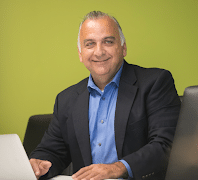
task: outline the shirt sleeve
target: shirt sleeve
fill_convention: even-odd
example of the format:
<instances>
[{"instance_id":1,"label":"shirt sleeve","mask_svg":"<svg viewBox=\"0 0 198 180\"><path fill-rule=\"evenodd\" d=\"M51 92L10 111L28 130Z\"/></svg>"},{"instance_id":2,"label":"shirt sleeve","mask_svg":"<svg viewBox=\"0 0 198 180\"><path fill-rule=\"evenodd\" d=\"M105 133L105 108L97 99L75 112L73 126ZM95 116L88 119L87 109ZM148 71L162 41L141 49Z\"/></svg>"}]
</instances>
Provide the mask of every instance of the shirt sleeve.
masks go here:
<instances>
[{"instance_id":1,"label":"shirt sleeve","mask_svg":"<svg viewBox=\"0 0 198 180\"><path fill-rule=\"evenodd\" d=\"M129 177L133 178L133 174L131 169L128 163L124 160L118 160L123 163L127 169Z\"/></svg>"}]
</instances>

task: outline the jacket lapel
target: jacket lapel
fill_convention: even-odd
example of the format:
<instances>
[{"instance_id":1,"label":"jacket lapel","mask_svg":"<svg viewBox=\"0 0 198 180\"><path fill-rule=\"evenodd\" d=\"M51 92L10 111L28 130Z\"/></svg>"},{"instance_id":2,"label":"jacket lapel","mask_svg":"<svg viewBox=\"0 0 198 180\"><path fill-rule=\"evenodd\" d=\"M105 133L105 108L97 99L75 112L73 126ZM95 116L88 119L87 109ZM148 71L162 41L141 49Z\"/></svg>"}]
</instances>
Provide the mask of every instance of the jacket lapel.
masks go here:
<instances>
[{"instance_id":1,"label":"jacket lapel","mask_svg":"<svg viewBox=\"0 0 198 180\"><path fill-rule=\"evenodd\" d=\"M75 131L77 139L81 152L84 162L85 166L89 165L92 163L91 152L90 144L89 129L88 111L89 103L89 93L86 86L83 90L79 95L76 103L75 104L74 111L73 109L72 115L74 126Z\"/></svg>"},{"instance_id":2,"label":"jacket lapel","mask_svg":"<svg viewBox=\"0 0 198 180\"><path fill-rule=\"evenodd\" d=\"M115 137L118 159L121 159L122 157L122 149L124 141L126 128L127 123L130 111L131 108L134 101L137 90L138 88L133 84L136 82L136 78L134 70L132 66L133 65L128 65L125 61L122 73L120 80L118 94L117 102L116 106L115 119Z\"/></svg>"},{"instance_id":3,"label":"jacket lapel","mask_svg":"<svg viewBox=\"0 0 198 180\"><path fill-rule=\"evenodd\" d=\"M115 120L115 138L117 151L118 155L118 159L122 159L122 149L124 141L126 128L127 123L131 107L134 101L137 90L138 88L133 84L136 82L136 78L134 70L132 66L133 65L128 65L125 61L119 85L118 96L116 105ZM79 95L73 111L72 115L74 126L75 131L78 143L81 151L85 166L89 165L92 163L90 143L89 130L89 121L88 117L89 101L89 92L87 88L87 82L78 93L79 93Z\"/></svg>"}]
</instances>

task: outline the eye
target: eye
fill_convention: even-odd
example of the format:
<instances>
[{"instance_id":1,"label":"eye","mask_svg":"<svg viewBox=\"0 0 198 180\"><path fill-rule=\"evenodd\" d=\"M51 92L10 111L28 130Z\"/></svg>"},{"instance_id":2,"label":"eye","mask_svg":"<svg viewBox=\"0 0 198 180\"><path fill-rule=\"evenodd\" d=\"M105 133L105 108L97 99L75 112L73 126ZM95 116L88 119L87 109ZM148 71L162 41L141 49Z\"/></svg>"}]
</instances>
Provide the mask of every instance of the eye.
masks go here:
<instances>
[{"instance_id":1,"label":"eye","mask_svg":"<svg viewBox=\"0 0 198 180\"><path fill-rule=\"evenodd\" d=\"M112 43L113 45L113 41L107 40L106 39L105 44L111 45Z\"/></svg>"},{"instance_id":2,"label":"eye","mask_svg":"<svg viewBox=\"0 0 198 180\"><path fill-rule=\"evenodd\" d=\"M85 44L86 47L90 47L94 45L94 42L89 42Z\"/></svg>"}]
</instances>

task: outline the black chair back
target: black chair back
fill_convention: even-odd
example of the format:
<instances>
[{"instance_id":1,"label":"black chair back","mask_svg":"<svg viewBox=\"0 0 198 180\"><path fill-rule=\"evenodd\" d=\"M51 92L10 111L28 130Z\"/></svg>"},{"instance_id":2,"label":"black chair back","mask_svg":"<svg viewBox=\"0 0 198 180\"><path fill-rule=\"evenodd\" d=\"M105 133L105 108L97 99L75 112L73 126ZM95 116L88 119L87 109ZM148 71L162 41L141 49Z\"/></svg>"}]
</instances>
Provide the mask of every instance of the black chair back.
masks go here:
<instances>
[{"instance_id":1,"label":"black chair back","mask_svg":"<svg viewBox=\"0 0 198 180\"><path fill-rule=\"evenodd\" d=\"M46 130L47 130L50 123L53 117L53 114L45 114L41 115L35 115L30 117L28 123L24 139L23 145L26 152L28 156L29 157L31 153L37 146L40 143L43 136ZM73 174L73 169L72 162L63 172L62 174L66 175L70 175L69 176Z\"/></svg>"}]
</instances>

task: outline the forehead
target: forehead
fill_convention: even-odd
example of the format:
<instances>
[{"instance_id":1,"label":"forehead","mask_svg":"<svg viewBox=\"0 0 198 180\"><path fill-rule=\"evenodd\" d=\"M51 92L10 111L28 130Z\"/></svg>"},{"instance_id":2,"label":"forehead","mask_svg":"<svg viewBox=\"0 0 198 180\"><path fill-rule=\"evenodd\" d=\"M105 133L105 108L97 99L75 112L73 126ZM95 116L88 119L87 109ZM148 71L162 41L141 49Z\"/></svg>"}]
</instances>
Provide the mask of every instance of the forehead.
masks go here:
<instances>
[{"instance_id":1,"label":"forehead","mask_svg":"<svg viewBox=\"0 0 198 180\"><path fill-rule=\"evenodd\" d=\"M96 19L88 19L83 23L81 27L80 34L81 40L87 38L104 38L106 36L112 36L116 38L120 36L119 35L118 27L114 20L110 18L107 16Z\"/></svg>"}]
</instances>

